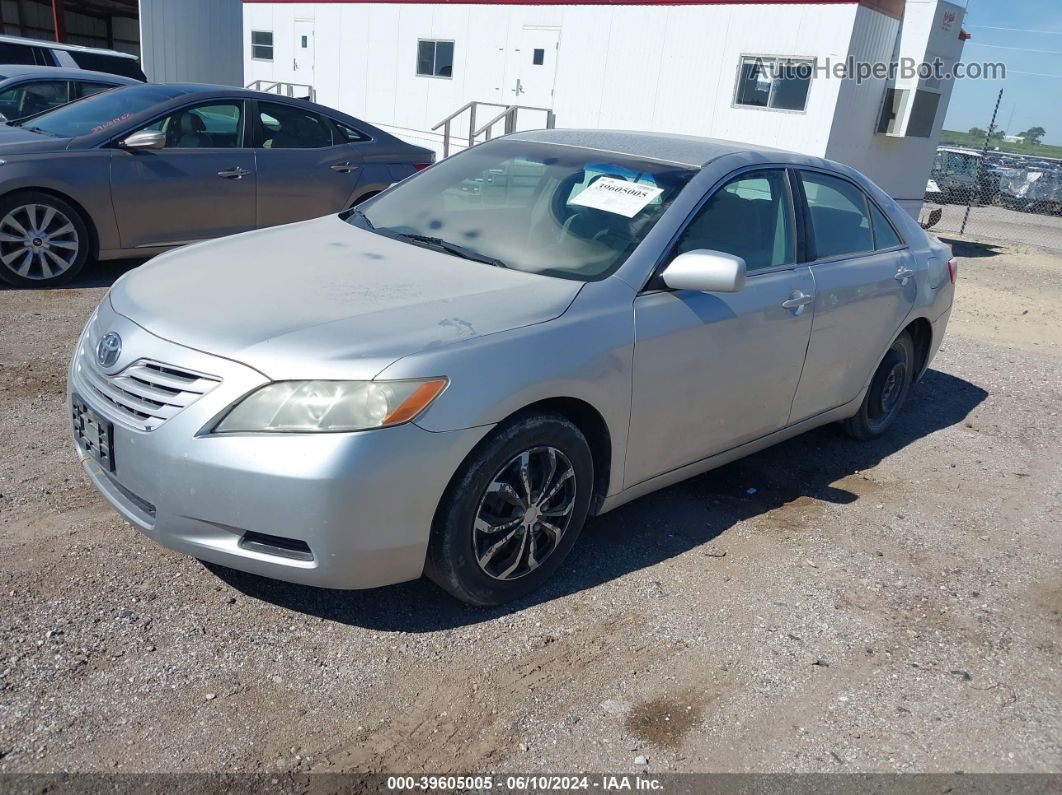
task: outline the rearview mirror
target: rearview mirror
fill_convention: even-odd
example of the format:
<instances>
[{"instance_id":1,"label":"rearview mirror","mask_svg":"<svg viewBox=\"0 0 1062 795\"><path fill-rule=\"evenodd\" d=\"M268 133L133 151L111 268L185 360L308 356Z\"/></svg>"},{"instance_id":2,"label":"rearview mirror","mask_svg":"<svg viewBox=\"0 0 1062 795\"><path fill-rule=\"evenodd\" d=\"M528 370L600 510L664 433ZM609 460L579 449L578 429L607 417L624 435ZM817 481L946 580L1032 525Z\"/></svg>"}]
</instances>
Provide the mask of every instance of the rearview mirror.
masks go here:
<instances>
[{"instance_id":1,"label":"rearview mirror","mask_svg":"<svg viewBox=\"0 0 1062 795\"><path fill-rule=\"evenodd\" d=\"M166 134L160 131L142 130L132 134L120 142L121 147L127 149L145 149L154 150L163 149L166 144Z\"/></svg>"},{"instance_id":2,"label":"rearview mirror","mask_svg":"<svg viewBox=\"0 0 1062 795\"><path fill-rule=\"evenodd\" d=\"M667 287L674 289L683 289L704 292L737 292L744 288L746 277L746 263L741 257L713 250L700 249L679 254L663 271L662 278Z\"/></svg>"}]
</instances>

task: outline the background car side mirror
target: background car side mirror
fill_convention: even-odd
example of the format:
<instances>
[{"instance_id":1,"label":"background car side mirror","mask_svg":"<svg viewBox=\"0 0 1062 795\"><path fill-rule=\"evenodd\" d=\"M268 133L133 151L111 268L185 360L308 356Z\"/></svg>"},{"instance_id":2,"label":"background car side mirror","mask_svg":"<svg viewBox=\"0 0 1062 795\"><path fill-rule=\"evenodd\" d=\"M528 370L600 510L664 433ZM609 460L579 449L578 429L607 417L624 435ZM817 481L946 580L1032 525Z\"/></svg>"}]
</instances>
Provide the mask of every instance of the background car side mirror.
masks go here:
<instances>
[{"instance_id":1,"label":"background car side mirror","mask_svg":"<svg viewBox=\"0 0 1062 795\"><path fill-rule=\"evenodd\" d=\"M166 142L166 136L164 132L148 130L141 130L130 135L120 142L119 146L125 149L142 149L157 150L165 148Z\"/></svg>"},{"instance_id":2,"label":"background car side mirror","mask_svg":"<svg viewBox=\"0 0 1062 795\"><path fill-rule=\"evenodd\" d=\"M699 249L682 253L669 263L662 273L661 278L666 286L673 289L683 289L704 292L738 292L745 286L746 276L746 264L743 258L727 253L704 249Z\"/></svg>"}]
</instances>

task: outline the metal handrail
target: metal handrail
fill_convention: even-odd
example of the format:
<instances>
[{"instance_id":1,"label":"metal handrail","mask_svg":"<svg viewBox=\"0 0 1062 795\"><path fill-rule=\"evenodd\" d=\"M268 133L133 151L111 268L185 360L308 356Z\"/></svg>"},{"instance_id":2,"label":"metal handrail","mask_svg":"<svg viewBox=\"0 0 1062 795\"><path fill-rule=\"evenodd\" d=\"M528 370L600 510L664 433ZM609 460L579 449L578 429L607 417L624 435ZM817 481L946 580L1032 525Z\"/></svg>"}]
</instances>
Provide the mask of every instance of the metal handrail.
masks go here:
<instances>
[{"instance_id":1,"label":"metal handrail","mask_svg":"<svg viewBox=\"0 0 1062 795\"><path fill-rule=\"evenodd\" d=\"M245 86L250 89L260 91L264 93L274 93L280 96L286 96L294 98L298 97L305 96L311 101L316 101L316 92L312 85L295 83L280 81L271 81L258 79ZM296 94L296 90L305 89L305 94Z\"/></svg>"},{"instance_id":2,"label":"metal handrail","mask_svg":"<svg viewBox=\"0 0 1062 795\"><path fill-rule=\"evenodd\" d=\"M556 117L552 109L481 101L471 101L462 106L431 128L433 132L443 127L443 158L448 157L450 151L451 125L454 119L469 110L469 131L467 139L469 147L473 146L477 137L485 132L487 141L491 139L493 125L505 118L505 135L515 131L517 115L520 110L546 112L546 128L555 128ZM480 128L476 127L477 110L480 105L504 109Z\"/></svg>"}]
</instances>

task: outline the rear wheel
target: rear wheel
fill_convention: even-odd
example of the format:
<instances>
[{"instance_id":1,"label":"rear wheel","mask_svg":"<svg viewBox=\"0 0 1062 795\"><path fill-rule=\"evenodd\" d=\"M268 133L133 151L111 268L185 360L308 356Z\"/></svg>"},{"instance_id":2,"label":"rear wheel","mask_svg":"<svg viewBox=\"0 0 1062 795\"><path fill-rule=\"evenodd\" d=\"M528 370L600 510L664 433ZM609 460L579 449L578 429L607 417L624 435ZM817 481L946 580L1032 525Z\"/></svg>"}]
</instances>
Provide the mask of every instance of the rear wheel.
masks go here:
<instances>
[{"instance_id":1,"label":"rear wheel","mask_svg":"<svg viewBox=\"0 0 1062 795\"><path fill-rule=\"evenodd\" d=\"M577 540L588 512L593 481L593 463L589 446L580 431L567 419L551 414L524 417L500 429L469 457L455 476L436 514L425 571L434 582L461 600L476 605L493 605L519 598L539 587L564 561Z\"/></svg>"},{"instance_id":2,"label":"rear wheel","mask_svg":"<svg viewBox=\"0 0 1062 795\"><path fill-rule=\"evenodd\" d=\"M49 194L37 192L21 192L0 199L0 279L17 286L30 287L50 286L70 280L83 268L89 256L90 236L86 223L79 212L65 201Z\"/></svg>"},{"instance_id":3,"label":"rear wheel","mask_svg":"<svg viewBox=\"0 0 1062 795\"><path fill-rule=\"evenodd\" d=\"M905 331L899 335L881 361L857 415L842 422L844 429L852 437L859 440L867 440L881 435L893 424L909 392L914 376L915 356L914 345L910 334Z\"/></svg>"}]
</instances>

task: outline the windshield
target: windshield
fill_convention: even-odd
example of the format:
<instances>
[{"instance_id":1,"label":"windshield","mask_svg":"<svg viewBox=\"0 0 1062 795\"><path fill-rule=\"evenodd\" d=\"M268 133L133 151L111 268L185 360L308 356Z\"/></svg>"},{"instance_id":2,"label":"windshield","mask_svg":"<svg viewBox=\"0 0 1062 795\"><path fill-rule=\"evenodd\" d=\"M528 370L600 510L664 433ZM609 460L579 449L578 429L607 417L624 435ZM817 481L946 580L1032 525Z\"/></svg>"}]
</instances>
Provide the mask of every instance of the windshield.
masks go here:
<instances>
[{"instance_id":1,"label":"windshield","mask_svg":"<svg viewBox=\"0 0 1062 795\"><path fill-rule=\"evenodd\" d=\"M525 271L585 281L601 279L615 271L642 240L697 169L587 149L502 139L479 146L440 162L352 213L347 219L379 233L492 264Z\"/></svg>"},{"instance_id":2,"label":"windshield","mask_svg":"<svg viewBox=\"0 0 1062 795\"><path fill-rule=\"evenodd\" d=\"M69 138L100 132L149 109L153 106L175 96L173 89L162 86L149 85L122 87L77 101L25 121L24 126L31 130L60 137Z\"/></svg>"}]
</instances>

